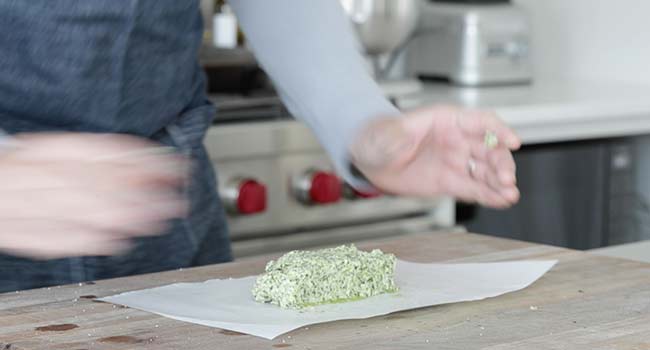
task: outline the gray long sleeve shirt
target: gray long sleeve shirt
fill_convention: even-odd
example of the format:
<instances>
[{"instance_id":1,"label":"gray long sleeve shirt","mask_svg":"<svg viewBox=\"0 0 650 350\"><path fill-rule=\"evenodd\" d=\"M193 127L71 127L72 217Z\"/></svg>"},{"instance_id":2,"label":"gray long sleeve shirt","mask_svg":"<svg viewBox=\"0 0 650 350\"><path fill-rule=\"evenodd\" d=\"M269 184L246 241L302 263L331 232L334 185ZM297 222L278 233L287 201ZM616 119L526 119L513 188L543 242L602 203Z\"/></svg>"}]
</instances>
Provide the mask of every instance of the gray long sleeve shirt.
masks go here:
<instances>
[{"instance_id":1,"label":"gray long sleeve shirt","mask_svg":"<svg viewBox=\"0 0 650 350\"><path fill-rule=\"evenodd\" d=\"M364 183L351 174L348 159L348 149L360 127L373 117L399 115L398 111L385 97L367 71L355 40L350 23L338 1L334 0L230 0L230 4L234 9L243 30L259 62L272 79L283 100L294 116L304 121L309 125L332 158L338 172L354 186L365 187Z\"/></svg>"}]
</instances>

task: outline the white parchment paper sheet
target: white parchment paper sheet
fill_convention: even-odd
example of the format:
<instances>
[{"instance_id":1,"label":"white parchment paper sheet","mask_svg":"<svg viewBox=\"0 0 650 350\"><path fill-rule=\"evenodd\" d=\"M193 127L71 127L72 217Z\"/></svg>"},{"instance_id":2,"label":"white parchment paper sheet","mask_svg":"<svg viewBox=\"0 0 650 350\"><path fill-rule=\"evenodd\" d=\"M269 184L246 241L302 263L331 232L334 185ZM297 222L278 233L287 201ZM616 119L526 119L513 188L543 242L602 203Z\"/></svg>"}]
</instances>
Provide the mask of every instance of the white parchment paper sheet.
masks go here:
<instances>
[{"instance_id":1,"label":"white parchment paper sheet","mask_svg":"<svg viewBox=\"0 0 650 350\"><path fill-rule=\"evenodd\" d=\"M479 300L504 294L526 288L553 267L556 261L520 261L489 263L449 264L421 264L398 260L395 275L396 282L400 289L398 293L381 295L354 302L319 306L299 311L282 309L274 305L257 303L253 299L250 292L256 277L254 276L236 279L210 280L200 283L181 283L126 293L99 299L104 301L146 311L177 320L236 331L270 339L287 332L307 325L346 319L362 319L400 311L442 304Z\"/></svg>"}]
</instances>

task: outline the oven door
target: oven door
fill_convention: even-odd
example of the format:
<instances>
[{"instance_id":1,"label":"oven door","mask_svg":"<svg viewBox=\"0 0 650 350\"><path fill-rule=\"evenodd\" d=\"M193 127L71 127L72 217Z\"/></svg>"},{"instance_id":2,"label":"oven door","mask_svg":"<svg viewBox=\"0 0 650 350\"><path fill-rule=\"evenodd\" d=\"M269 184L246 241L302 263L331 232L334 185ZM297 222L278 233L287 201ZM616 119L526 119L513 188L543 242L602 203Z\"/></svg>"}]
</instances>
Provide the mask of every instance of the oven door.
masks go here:
<instances>
[{"instance_id":1,"label":"oven door","mask_svg":"<svg viewBox=\"0 0 650 350\"><path fill-rule=\"evenodd\" d=\"M233 241L233 253L236 258L287 252L291 250L319 248L327 246L333 246L363 241L429 232L434 235L436 231L464 230L460 227L450 228L449 226L436 224L431 215L422 215L420 216L390 220L383 222L376 222L317 230L306 231L282 235L264 236L257 238Z\"/></svg>"}]
</instances>

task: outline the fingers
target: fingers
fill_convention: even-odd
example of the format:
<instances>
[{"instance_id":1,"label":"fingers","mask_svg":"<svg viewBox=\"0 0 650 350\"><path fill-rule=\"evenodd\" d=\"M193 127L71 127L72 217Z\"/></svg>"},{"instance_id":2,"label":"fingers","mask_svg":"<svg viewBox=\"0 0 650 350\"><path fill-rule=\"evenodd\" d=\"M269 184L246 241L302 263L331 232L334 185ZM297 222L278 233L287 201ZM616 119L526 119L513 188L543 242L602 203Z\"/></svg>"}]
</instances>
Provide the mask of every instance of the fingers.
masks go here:
<instances>
[{"instance_id":1,"label":"fingers","mask_svg":"<svg viewBox=\"0 0 650 350\"><path fill-rule=\"evenodd\" d=\"M481 205L497 208L504 208L509 207L512 203L484 183L475 180L467 175L463 175L449 173L442 179L444 188L446 188L449 194L462 201L470 203L477 203Z\"/></svg>"},{"instance_id":2,"label":"fingers","mask_svg":"<svg viewBox=\"0 0 650 350\"><path fill-rule=\"evenodd\" d=\"M494 155L487 156L485 160L472 159L470 164L469 158L456 157L449 155L446 160L445 165L448 171L442 187L450 194L466 202L476 202L482 205L501 208L510 206L518 201L520 195L516 186L514 162L509 152L504 150L500 152L493 152Z\"/></svg>"},{"instance_id":3,"label":"fingers","mask_svg":"<svg viewBox=\"0 0 650 350\"><path fill-rule=\"evenodd\" d=\"M82 161L92 160L104 157L109 158L119 155L126 155L136 153L142 154L144 149L153 149L160 148L160 145L144 139L132 136L119 134L79 133L59 132L61 133L52 132L50 133L42 133L20 134L14 136L22 149L29 153L30 157L41 160L48 161L56 160L61 161L69 160Z\"/></svg>"},{"instance_id":4,"label":"fingers","mask_svg":"<svg viewBox=\"0 0 650 350\"><path fill-rule=\"evenodd\" d=\"M497 176L501 185L512 185L516 183L516 165L512 153L503 148L491 150L487 150L484 145L478 145L474 144L472 148L471 156L473 160L484 162L488 165L490 170L496 173L495 176Z\"/></svg>"},{"instance_id":5,"label":"fingers","mask_svg":"<svg viewBox=\"0 0 650 350\"><path fill-rule=\"evenodd\" d=\"M48 220L54 222L67 222L74 223L105 232L114 236L129 236L152 235L161 233L167 220L184 217L188 210L188 205L186 200L175 193L167 193L156 191L125 191L117 188L112 191L99 191L90 189L72 190L55 190L46 190L24 191L10 193L5 193L5 198L12 196L11 201L0 201L0 205L11 205L11 208L0 208L6 213L11 213L11 218L5 215L4 219L19 220ZM34 208L47 208L47 210L34 211Z\"/></svg>"},{"instance_id":6,"label":"fingers","mask_svg":"<svg viewBox=\"0 0 650 350\"><path fill-rule=\"evenodd\" d=\"M514 160L513 156L510 152L503 150L500 151L490 152L487 158L488 163L492 171L498 178L500 184L505 186L512 185L516 185L516 164Z\"/></svg>"},{"instance_id":7,"label":"fingers","mask_svg":"<svg viewBox=\"0 0 650 350\"><path fill-rule=\"evenodd\" d=\"M507 169L507 165L499 165L499 163L505 163L509 164L512 160L512 156L508 155L505 161L496 161L496 164L485 161L475 161L475 166L473 171L471 172L470 177L478 183L487 187L492 191L503 197L511 204L516 203L519 199L519 192L516 185L516 177L514 167L509 170Z\"/></svg>"},{"instance_id":8,"label":"fingers","mask_svg":"<svg viewBox=\"0 0 650 350\"><path fill-rule=\"evenodd\" d=\"M122 182L126 185L136 186L147 185L162 185L178 187L185 183L190 173L190 162L179 157L172 158L170 157L162 157L159 159L144 159L140 162L136 164L120 163L107 163L100 166L106 169L110 168L112 177L104 182Z\"/></svg>"},{"instance_id":9,"label":"fingers","mask_svg":"<svg viewBox=\"0 0 650 350\"><path fill-rule=\"evenodd\" d=\"M497 175L489 165L487 162L475 160L473 170L468 170L472 179L480 183L484 183L488 186L495 192L499 193L503 187Z\"/></svg>"},{"instance_id":10,"label":"fingers","mask_svg":"<svg viewBox=\"0 0 650 350\"><path fill-rule=\"evenodd\" d=\"M512 129L511 129L497 117L495 113L489 112L462 110L458 112L458 125L461 130L470 137L477 138L482 142L486 132L491 132L495 133L500 143L510 150L515 150L521 147L521 141Z\"/></svg>"},{"instance_id":11,"label":"fingers","mask_svg":"<svg viewBox=\"0 0 650 350\"><path fill-rule=\"evenodd\" d=\"M472 149L471 154L477 165L474 174L474 178L478 181L484 183L511 203L516 203L521 195L516 187L516 165L512 154L509 149L503 147L499 147L492 149L486 146L483 140L474 140L471 147Z\"/></svg>"},{"instance_id":12,"label":"fingers","mask_svg":"<svg viewBox=\"0 0 650 350\"><path fill-rule=\"evenodd\" d=\"M81 164L86 168L90 167L109 168L120 171L111 171L107 173L111 176L111 181L121 180L130 185L163 184L174 186L178 186L184 183L189 173L190 167L190 162L186 159L175 153L171 148L165 147L157 147L155 148L143 148L106 156L97 157L87 163Z\"/></svg>"},{"instance_id":13,"label":"fingers","mask_svg":"<svg viewBox=\"0 0 650 350\"><path fill-rule=\"evenodd\" d=\"M75 256L114 255L127 251L131 246L130 240L117 239L100 231L96 231L83 226L65 222L57 222L38 220L4 220L3 229L0 239L0 250L19 256L24 256L36 259L51 259Z\"/></svg>"},{"instance_id":14,"label":"fingers","mask_svg":"<svg viewBox=\"0 0 650 350\"><path fill-rule=\"evenodd\" d=\"M0 249L22 255L44 258L84 255L109 255L123 251L129 247L130 238L163 233L171 220L184 217L188 211L188 203L180 188L187 180L189 162L168 149L147 141L129 136L68 133L54 134L19 134L16 148L3 154L3 165L0 169L0 218L3 228L0 232Z\"/></svg>"},{"instance_id":15,"label":"fingers","mask_svg":"<svg viewBox=\"0 0 650 350\"><path fill-rule=\"evenodd\" d=\"M0 190L16 190L40 188L88 187L93 188L118 188L127 189L131 186L169 186L178 187L185 183L189 174L190 161L177 154L169 153L168 148L154 147L145 148L124 150L119 147L106 147L111 149L98 150L97 142L87 145L87 149L93 149L98 153L94 155L86 153L82 154L76 149L71 149L70 142L82 149L86 149L78 145L79 141L71 142L60 141L58 136L46 136L22 135L22 148L4 154L3 163L10 163L11 167L3 167L0 174L1 180L8 179L12 181L0 181ZM75 141L79 136L68 136ZM49 149L44 145L52 143ZM107 152L113 156L106 156Z\"/></svg>"}]
</instances>

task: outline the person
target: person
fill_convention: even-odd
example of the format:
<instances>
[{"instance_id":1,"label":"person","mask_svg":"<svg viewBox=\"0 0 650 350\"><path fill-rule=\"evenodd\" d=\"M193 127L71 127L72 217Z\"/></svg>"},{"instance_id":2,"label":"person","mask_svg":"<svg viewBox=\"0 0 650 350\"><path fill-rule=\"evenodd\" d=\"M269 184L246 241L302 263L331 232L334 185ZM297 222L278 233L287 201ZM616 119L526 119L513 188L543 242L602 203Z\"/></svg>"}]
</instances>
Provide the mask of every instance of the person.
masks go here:
<instances>
[{"instance_id":1,"label":"person","mask_svg":"<svg viewBox=\"0 0 650 350\"><path fill-rule=\"evenodd\" d=\"M8 134L0 139L0 291L11 291L224 262L232 260L223 209L218 199L214 171L201 141L216 111L206 98L204 77L197 58L203 32L198 1L158 0L113 1L109 0L0 0L0 128ZM519 199L512 151L521 146L518 137L491 112L470 111L448 106L433 106L403 114L390 104L367 73L350 26L338 2L331 0L294 1L230 0L251 47L291 112L310 126L329 153L340 176L359 189L376 188L385 192L410 196L450 196L492 207L508 207ZM483 141L487 132L496 137L498 144L491 148Z\"/></svg>"}]
</instances>

